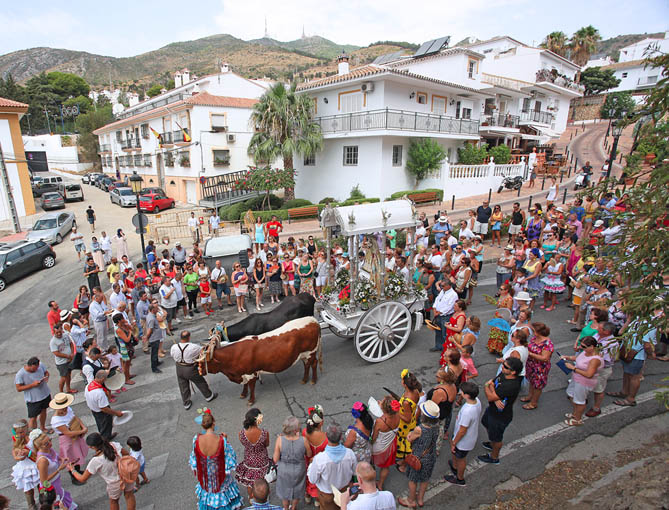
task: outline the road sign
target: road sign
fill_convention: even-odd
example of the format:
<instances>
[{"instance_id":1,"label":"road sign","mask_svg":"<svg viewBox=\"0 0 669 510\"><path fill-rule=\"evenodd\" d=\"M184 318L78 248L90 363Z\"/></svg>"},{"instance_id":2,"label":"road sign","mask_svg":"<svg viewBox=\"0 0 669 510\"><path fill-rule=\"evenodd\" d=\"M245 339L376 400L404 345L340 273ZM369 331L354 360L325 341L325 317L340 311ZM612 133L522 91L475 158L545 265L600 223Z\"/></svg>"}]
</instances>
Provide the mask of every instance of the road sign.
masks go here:
<instances>
[{"instance_id":1,"label":"road sign","mask_svg":"<svg viewBox=\"0 0 669 510\"><path fill-rule=\"evenodd\" d=\"M132 218L132 224L139 229L140 228L144 227L145 228L148 226L149 222L148 218L145 214L141 213L137 214L135 214Z\"/></svg>"}]
</instances>

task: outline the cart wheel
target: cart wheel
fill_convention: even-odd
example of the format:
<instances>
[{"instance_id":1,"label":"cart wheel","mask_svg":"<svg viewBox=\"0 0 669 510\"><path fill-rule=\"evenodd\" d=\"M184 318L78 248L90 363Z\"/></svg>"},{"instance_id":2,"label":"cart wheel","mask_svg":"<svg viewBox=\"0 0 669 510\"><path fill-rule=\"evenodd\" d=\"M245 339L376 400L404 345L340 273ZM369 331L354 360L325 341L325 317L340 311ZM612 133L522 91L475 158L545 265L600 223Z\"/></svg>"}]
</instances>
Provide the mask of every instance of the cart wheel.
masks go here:
<instances>
[{"instance_id":1,"label":"cart wheel","mask_svg":"<svg viewBox=\"0 0 669 510\"><path fill-rule=\"evenodd\" d=\"M339 331L335 328L333 326L329 325L329 329L331 333L340 338L345 339L350 339L354 337L354 334L344 334Z\"/></svg>"},{"instance_id":2,"label":"cart wheel","mask_svg":"<svg viewBox=\"0 0 669 510\"><path fill-rule=\"evenodd\" d=\"M387 301L377 305L365 313L359 321L355 334L355 345L359 355L366 361L375 363L384 361L392 357L400 351L408 339L412 329L411 313L404 304L394 301Z\"/></svg>"}]
</instances>

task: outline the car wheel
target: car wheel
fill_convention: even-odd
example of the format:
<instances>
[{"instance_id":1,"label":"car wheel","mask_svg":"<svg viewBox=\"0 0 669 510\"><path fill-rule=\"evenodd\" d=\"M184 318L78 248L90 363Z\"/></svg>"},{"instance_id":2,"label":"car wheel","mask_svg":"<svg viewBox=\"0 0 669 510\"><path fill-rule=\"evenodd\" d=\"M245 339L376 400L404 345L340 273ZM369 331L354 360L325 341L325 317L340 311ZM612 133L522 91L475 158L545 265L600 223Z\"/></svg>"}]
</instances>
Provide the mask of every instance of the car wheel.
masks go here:
<instances>
[{"instance_id":1,"label":"car wheel","mask_svg":"<svg viewBox=\"0 0 669 510\"><path fill-rule=\"evenodd\" d=\"M54 266L55 264L55 259L52 255L48 255L43 258L42 263L43 267L46 268L50 268Z\"/></svg>"},{"instance_id":2,"label":"car wheel","mask_svg":"<svg viewBox=\"0 0 669 510\"><path fill-rule=\"evenodd\" d=\"M175 208L175 203L174 200L171 204L170 208Z\"/></svg>"},{"instance_id":3,"label":"car wheel","mask_svg":"<svg viewBox=\"0 0 669 510\"><path fill-rule=\"evenodd\" d=\"M60 244L61 243L63 239L61 235L59 234L57 234L56 237L56 244Z\"/></svg>"},{"instance_id":4,"label":"car wheel","mask_svg":"<svg viewBox=\"0 0 669 510\"><path fill-rule=\"evenodd\" d=\"M72 228L76 228L77 226L76 220L73 220L72 224Z\"/></svg>"},{"instance_id":5,"label":"car wheel","mask_svg":"<svg viewBox=\"0 0 669 510\"><path fill-rule=\"evenodd\" d=\"M0 278L0 292L4 290L6 287L6 283L4 279L2 278Z\"/></svg>"}]
</instances>

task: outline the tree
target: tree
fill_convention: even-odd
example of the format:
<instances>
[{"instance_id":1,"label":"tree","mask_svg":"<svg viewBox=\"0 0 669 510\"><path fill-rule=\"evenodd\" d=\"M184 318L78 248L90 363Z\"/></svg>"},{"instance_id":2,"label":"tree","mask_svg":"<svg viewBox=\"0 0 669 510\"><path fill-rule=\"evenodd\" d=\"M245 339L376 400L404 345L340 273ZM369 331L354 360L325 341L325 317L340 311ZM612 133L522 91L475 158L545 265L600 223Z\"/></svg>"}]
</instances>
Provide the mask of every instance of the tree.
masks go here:
<instances>
[{"instance_id":1,"label":"tree","mask_svg":"<svg viewBox=\"0 0 669 510\"><path fill-rule=\"evenodd\" d=\"M75 105L79 107L80 114L86 113L90 110L93 105L92 101L89 97L80 95L76 97L70 98L63 102L64 107L74 106Z\"/></svg>"},{"instance_id":2,"label":"tree","mask_svg":"<svg viewBox=\"0 0 669 510\"><path fill-rule=\"evenodd\" d=\"M262 168L251 166L244 176L234 184L234 189L241 190L256 191L265 193L262 203L261 208L265 208L266 203L271 209L270 192L281 188L292 189L295 184L294 177L295 173L292 168L286 168L282 169L266 167Z\"/></svg>"},{"instance_id":3,"label":"tree","mask_svg":"<svg viewBox=\"0 0 669 510\"><path fill-rule=\"evenodd\" d=\"M96 110L80 115L76 118L75 125L79 133L77 141L81 156L82 161L89 162L99 163L98 149L99 148L97 135L93 134L93 131L107 124L113 120L112 108L110 104Z\"/></svg>"},{"instance_id":4,"label":"tree","mask_svg":"<svg viewBox=\"0 0 669 510\"><path fill-rule=\"evenodd\" d=\"M257 162L265 162L270 164L279 158L283 160L284 169L294 169L293 161L294 155L301 157L313 155L323 149L323 137L319 125L312 120L313 100L307 94L295 94L296 84L292 84L290 88L286 88L283 83L277 83L264 94L254 106L251 116L250 123L256 130L249 143L248 151ZM286 200L294 198L292 188L287 188L286 193Z\"/></svg>"},{"instance_id":5,"label":"tree","mask_svg":"<svg viewBox=\"0 0 669 510\"><path fill-rule=\"evenodd\" d=\"M82 78L73 74L58 72L51 72L46 75L48 81L51 86L54 93L60 96L63 100L70 97L87 96L90 91L90 87L86 81Z\"/></svg>"},{"instance_id":6,"label":"tree","mask_svg":"<svg viewBox=\"0 0 669 510\"><path fill-rule=\"evenodd\" d=\"M555 31L548 34L540 46L549 50L559 55L564 57L566 55L568 48L568 37L564 32L560 31Z\"/></svg>"},{"instance_id":7,"label":"tree","mask_svg":"<svg viewBox=\"0 0 669 510\"><path fill-rule=\"evenodd\" d=\"M4 80L0 75L0 97L17 101L21 102L25 102L25 89L21 86L16 83L10 72Z\"/></svg>"},{"instance_id":8,"label":"tree","mask_svg":"<svg viewBox=\"0 0 669 510\"><path fill-rule=\"evenodd\" d=\"M489 155L494 159L494 163L502 165L506 164L510 161L511 157L511 149L506 144L503 144L493 147L489 150Z\"/></svg>"},{"instance_id":9,"label":"tree","mask_svg":"<svg viewBox=\"0 0 669 510\"><path fill-rule=\"evenodd\" d=\"M487 155L487 144L482 144L480 147L474 144L466 143L464 146L457 149L459 163L467 165L477 165L482 164Z\"/></svg>"},{"instance_id":10,"label":"tree","mask_svg":"<svg viewBox=\"0 0 669 510\"><path fill-rule=\"evenodd\" d=\"M96 108L103 108L107 106L111 106L111 102L109 98L105 95L103 94L99 94L96 103Z\"/></svg>"},{"instance_id":11,"label":"tree","mask_svg":"<svg viewBox=\"0 0 669 510\"><path fill-rule=\"evenodd\" d=\"M154 97L160 94L162 89L161 85L157 84L156 84L152 86L146 91L146 95L150 98Z\"/></svg>"},{"instance_id":12,"label":"tree","mask_svg":"<svg viewBox=\"0 0 669 510\"><path fill-rule=\"evenodd\" d=\"M626 91L608 94L600 110L601 117L605 119L624 119L634 112L636 105L631 93Z\"/></svg>"},{"instance_id":13,"label":"tree","mask_svg":"<svg viewBox=\"0 0 669 510\"><path fill-rule=\"evenodd\" d=\"M620 84L620 79L615 77L613 70L609 69L603 70L599 67L590 67L581 72L580 78L580 82L585 88L585 94L588 95L597 94L616 87Z\"/></svg>"},{"instance_id":14,"label":"tree","mask_svg":"<svg viewBox=\"0 0 669 510\"><path fill-rule=\"evenodd\" d=\"M573 34L570 44L570 48L572 49L572 61L578 65L583 66L588 60L591 54L596 50L597 42L601 40L601 36L596 28L589 24L587 27L583 27Z\"/></svg>"},{"instance_id":15,"label":"tree","mask_svg":"<svg viewBox=\"0 0 669 510\"><path fill-rule=\"evenodd\" d=\"M407 161L406 165L407 171L415 177L417 183L421 180L427 177L429 173L440 169L442 164L446 157L446 153L443 147L435 140L428 138L418 140L410 140Z\"/></svg>"}]
</instances>

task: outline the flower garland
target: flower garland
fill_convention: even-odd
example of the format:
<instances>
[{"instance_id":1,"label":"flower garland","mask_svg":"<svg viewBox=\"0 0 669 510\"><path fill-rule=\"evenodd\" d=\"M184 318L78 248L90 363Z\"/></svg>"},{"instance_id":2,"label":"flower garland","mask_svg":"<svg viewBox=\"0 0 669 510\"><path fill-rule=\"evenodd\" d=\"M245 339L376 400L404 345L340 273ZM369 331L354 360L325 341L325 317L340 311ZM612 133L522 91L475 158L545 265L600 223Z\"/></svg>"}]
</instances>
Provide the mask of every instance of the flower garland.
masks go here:
<instances>
[{"instance_id":1,"label":"flower garland","mask_svg":"<svg viewBox=\"0 0 669 510\"><path fill-rule=\"evenodd\" d=\"M385 296L390 299L395 300L407 294L407 291L404 279L401 274L393 272L388 272L385 279L384 292Z\"/></svg>"}]
</instances>

